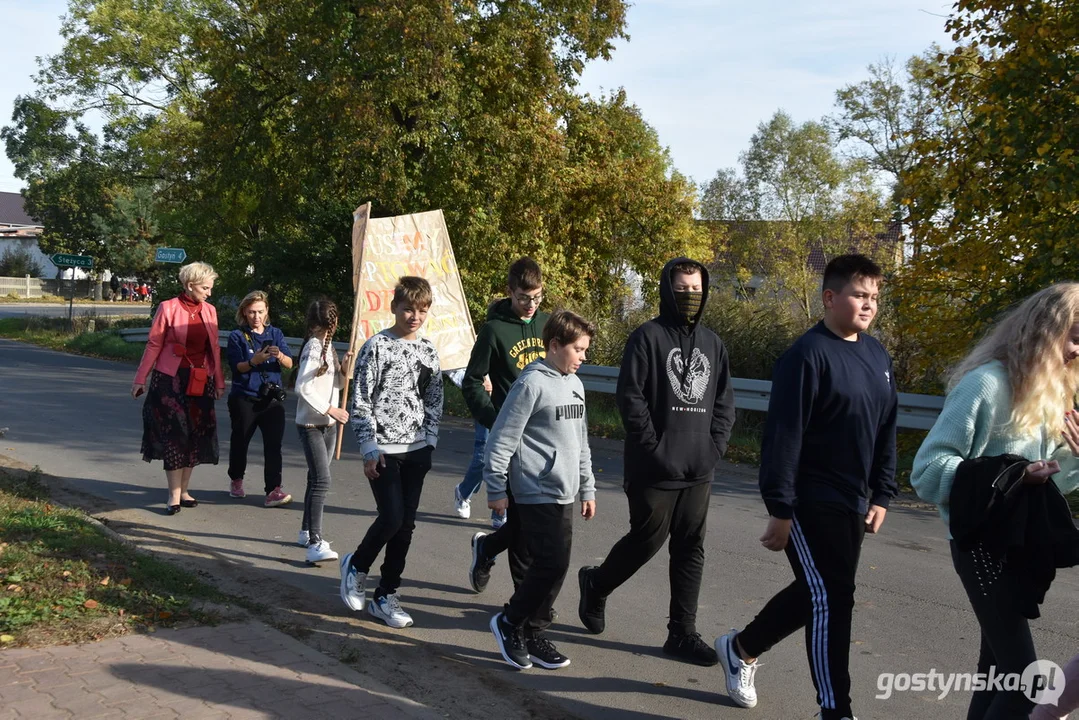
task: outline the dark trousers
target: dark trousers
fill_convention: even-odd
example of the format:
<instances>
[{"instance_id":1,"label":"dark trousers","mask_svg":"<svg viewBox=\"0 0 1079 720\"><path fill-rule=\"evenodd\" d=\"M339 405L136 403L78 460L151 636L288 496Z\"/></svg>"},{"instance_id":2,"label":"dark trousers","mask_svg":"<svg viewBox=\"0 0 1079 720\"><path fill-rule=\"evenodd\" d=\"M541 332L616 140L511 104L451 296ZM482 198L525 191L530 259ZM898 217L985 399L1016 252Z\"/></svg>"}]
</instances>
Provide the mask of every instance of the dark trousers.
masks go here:
<instances>
[{"instance_id":1,"label":"dark trousers","mask_svg":"<svg viewBox=\"0 0 1079 720\"><path fill-rule=\"evenodd\" d=\"M231 480L243 480L246 471L248 447L256 429L261 431L264 454L264 487L267 494L282 483L282 444L286 421L284 404L276 401L268 402L247 396L230 395L227 402L231 421L231 433L228 475Z\"/></svg>"},{"instance_id":2,"label":"dark trousers","mask_svg":"<svg viewBox=\"0 0 1079 720\"><path fill-rule=\"evenodd\" d=\"M380 582L376 595L394 593L399 587L415 525L415 520L425 477L431 467L432 447L427 447L400 455L385 455L386 467L379 467L379 477L369 481L376 501L378 514L353 555L350 563L358 572L368 573L379 553L385 547L385 555L380 571Z\"/></svg>"},{"instance_id":3,"label":"dark trousers","mask_svg":"<svg viewBox=\"0 0 1079 720\"><path fill-rule=\"evenodd\" d=\"M525 624L527 635L536 636L550 626L552 607L561 589L568 570L571 556L574 504L545 503L545 504L516 505L518 524L530 561L528 568L505 609L506 619L514 625Z\"/></svg>"},{"instance_id":4,"label":"dark trousers","mask_svg":"<svg viewBox=\"0 0 1079 720\"><path fill-rule=\"evenodd\" d=\"M528 549L527 544L521 532L518 507L514 499L512 492L507 485L508 506L505 524L497 530L485 537L482 545L484 554L489 559L493 559L502 552L508 550L508 561L511 577L515 588L519 587L525 576L529 564Z\"/></svg>"},{"instance_id":5,"label":"dark trousers","mask_svg":"<svg viewBox=\"0 0 1079 720\"><path fill-rule=\"evenodd\" d=\"M823 720L852 717L850 693L849 656L856 571L865 530L864 516L839 504L803 504L796 509L789 540L785 551L796 579L771 599L754 619L737 637L749 657L757 657L797 630L804 628L807 656Z\"/></svg>"},{"instance_id":6,"label":"dark trousers","mask_svg":"<svg viewBox=\"0 0 1079 720\"><path fill-rule=\"evenodd\" d=\"M679 490L663 490L628 482L625 488L629 503L630 531L614 545L604 562L593 575L594 586L599 595L607 596L624 583L655 555L668 539L670 594L668 630L676 634L696 633L695 622L704 563L704 541L711 483L706 482Z\"/></svg>"},{"instance_id":7,"label":"dark trousers","mask_svg":"<svg viewBox=\"0 0 1079 720\"><path fill-rule=\"evenodd\" d=\"M331 482L330 466L337 437L337 425L313 427L296 426L307 463L308 468L301 530L307 530L310 534L310 541L314 543L322 539L322 525L325 501Z\"/></svg>"},{"instance_id":8,"label":"dark trousers","mask_svg":"<svg viewBox=\"0 0 1079 720\"><path fill-rule=\"evenodd\" d=\"M1037 659L1028 620L1015 610L1014 599L1018 591L1017 582L1006 570L996 575L993 560L979 557L975 552L960 551L953 540L951 546L953 564L966 592L981 629L980 649L977 672L988 675L992 667L996 674L1015 673L1021 675L1026 667ZM967 720L998 720L1026 718L1036 705L1020 691L988 689L974 692L967 714Z\"/></svg>"}]
</instances>

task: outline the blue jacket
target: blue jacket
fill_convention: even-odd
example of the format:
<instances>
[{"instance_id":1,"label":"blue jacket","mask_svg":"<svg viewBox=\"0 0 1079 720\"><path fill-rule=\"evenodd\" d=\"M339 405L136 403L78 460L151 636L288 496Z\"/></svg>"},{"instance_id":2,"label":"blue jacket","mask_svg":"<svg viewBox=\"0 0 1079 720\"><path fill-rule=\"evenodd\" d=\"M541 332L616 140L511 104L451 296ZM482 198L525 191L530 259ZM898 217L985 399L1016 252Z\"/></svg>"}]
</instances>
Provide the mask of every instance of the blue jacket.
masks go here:
<instances>
[{"instance_id":1,"label":"blue jacket","mask_svg":"<svg viewBox=\"0 0 1079 720\"><path fill-rule=\"evenodd\" d=\"M276 327L268 324L261 333L255 333L245 326L232 331L229 337L227 348L227 356L232 372L232 381L230 396L242 396L257 397L259 387L263 381L260 371L265 374L267 381L282 384L281 372L282 368L277 360L272 358L247 373L238 372L237 365L241 362L249 362L252 356L266 344L278 346L283 354L291 358L291 352L282 331Z\"/></svg>"}]
</instances>

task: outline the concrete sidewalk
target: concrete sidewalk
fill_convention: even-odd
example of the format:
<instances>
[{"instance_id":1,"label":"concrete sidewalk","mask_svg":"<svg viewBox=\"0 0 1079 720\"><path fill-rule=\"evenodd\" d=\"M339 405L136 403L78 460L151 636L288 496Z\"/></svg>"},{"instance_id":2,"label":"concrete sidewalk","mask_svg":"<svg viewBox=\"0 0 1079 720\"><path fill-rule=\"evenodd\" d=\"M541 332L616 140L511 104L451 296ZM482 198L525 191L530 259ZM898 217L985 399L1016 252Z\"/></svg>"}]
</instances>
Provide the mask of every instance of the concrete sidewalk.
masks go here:
<instances>
[{"instance_id":1,"label":"concrete sidewalk","mask_svg":"<svg viewBox=\"0 0 1079 720\"><path fill-rule=\"evenodd\" d=\"M0 651L0 719L105 718L355 718L437 718L442 716L428 708L400 697L372 679L278 631L260 623L253 622L161 631L151 635L134 635L83 645Z\"/></svg>"}]
</instances>

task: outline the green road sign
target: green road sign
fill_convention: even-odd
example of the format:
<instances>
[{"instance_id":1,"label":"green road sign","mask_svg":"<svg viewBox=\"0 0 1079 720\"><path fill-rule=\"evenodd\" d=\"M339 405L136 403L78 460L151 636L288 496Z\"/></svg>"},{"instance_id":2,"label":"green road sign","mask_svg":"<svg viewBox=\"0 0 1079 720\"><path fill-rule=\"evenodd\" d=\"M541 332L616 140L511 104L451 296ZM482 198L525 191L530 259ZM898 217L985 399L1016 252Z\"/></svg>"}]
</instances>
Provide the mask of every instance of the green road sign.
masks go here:
<instances>
[{"instance_id":1,"label":"green road sign","mask_svg":"<svg viewBox=\"0 0 1079 720\"><path fill-rule=\"evenodd\" d=\"M182 263L186 258L186 251L182 248L157 248L155 255L155 261L169 263Z\"/></svg>"},{"instance_id":2,"label":"green road sign","mask_svg":"<svg viewBox=\"0 0 1079 720\"><path fill-rule=\"evenodd\" d=\"M64 267L93 268L93 258L88 256L58 253L51 256L52 263L58 267Z\"/></svg>"}]
</instances>

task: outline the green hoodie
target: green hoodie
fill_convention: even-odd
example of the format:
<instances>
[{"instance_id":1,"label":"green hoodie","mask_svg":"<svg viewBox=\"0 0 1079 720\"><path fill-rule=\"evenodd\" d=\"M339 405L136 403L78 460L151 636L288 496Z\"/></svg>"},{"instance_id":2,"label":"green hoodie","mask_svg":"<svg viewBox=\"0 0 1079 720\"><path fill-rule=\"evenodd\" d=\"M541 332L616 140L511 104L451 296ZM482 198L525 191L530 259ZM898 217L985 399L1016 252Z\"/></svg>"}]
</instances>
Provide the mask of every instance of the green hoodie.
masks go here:
<instances>
[{"instance_id":1,"label":"green hoodie","mask_svg":"<svg viewBox=\"0 0 1079 720\"><path fill-rule=\"evenodd\" d=\"M547 313L537 310L530 322L525 322L513 312L511 298L503 298L490 306L486 322L479 332L461 385L464 398L473 417L488 429L492 427L511 386L526 366L536 359L546 357L542 339L543 329L549 317ZM490 377L492 392L489 396L483 386L484 376Z\"/></svg>"}]
</instances>

